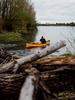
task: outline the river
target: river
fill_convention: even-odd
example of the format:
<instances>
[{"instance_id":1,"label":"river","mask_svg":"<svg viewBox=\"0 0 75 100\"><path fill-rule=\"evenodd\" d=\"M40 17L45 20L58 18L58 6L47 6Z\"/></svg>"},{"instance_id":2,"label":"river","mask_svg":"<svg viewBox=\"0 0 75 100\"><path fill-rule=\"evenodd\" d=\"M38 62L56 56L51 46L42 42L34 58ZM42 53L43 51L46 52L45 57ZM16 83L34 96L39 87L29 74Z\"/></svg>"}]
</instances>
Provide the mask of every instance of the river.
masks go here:
<instances>
[{"instance_id":1,"label":"river","mask_svg":"<svg viewBox=\"0 0 75 100\"><path fill-rule=\"evenodd\" d=\"M62 50L58 50L62 52L57 52L60 54L64 52L65 54L65 52L70 53L71 53L75 54L75 27L69 26L39 26L38 28L38 32L35 39L35 42L39 42L40 37L43 36L47 39L45 40L50 40L51 45L52 44L58 42L56 41L64 40L66 43L66 47L61 49Z\"/></svg>"},{"instance_id":2,"label":"river","mask_svg":"<svg viewBox=\"0 0 75 100\"><path fill-rule=\"evenodd\" d=\"M52 44L57 42L63 40L66 42L66 47L63 48L59 50L55 53L53 54L62 55L63 53L67 53L65 52L75 54L75 27L69 26L38 26L38 31L35 37L34 42L39 42L39 41L42 35L43 36L47 39L45 40L50 40L50 44L52 45ZM19 54L26 55L30 54L30 51L32 53L38 50L39 49L34 49L30 50L24 49L26 50L21 51L23 50L18 50L17 54L18 53Z\"/></svg>"}]
</instances>

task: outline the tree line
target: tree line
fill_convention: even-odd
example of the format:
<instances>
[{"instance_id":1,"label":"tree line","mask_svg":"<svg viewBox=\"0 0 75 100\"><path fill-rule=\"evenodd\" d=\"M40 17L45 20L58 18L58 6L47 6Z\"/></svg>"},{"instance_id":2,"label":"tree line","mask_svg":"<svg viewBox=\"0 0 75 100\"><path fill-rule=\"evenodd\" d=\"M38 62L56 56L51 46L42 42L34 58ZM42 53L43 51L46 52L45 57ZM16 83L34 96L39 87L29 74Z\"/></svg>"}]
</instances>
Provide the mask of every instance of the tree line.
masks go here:
<instances>
[{"instance_id":1,"label":"tree line","mask_svg":"<svg viewBox=\"0 0 75 100\"><path fill-rule=\"evenodd\" d=\"M35 12L33 6L33 5L30 0L0 0L0 31L4 30L11 31L23 31L25 33L32 31L34 31L36 27L36 23Z\"/></svg>"},{"instance_id":2,"label":"tree line","mask_svg":"<svg viewBox=\"0 0 75 100\"><path fill-rule=\"evenodd\" d=\"M71 22L69 23L37 23L37 26L75 26L75 22Z\"/></svg>"}]
</instances>

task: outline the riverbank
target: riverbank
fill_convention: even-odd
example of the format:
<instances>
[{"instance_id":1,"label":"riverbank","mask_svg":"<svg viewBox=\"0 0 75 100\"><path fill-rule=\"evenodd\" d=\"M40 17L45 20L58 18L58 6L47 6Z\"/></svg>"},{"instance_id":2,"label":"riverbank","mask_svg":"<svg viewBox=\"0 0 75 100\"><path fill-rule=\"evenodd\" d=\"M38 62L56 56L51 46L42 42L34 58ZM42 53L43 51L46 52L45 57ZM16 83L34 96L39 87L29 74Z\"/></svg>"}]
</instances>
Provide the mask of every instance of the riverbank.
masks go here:
<instances>
[{"instance_id":1,"label":"riverbank","mask_svg":"<svg viewBox=\"0 0 75 100\"><path fill-rule=\"evenodd\" d=\"M33 33L29 33L25 34L27 33L23 34L18 32L7 32L3 33L0 33L0 48L5 48L10 49L8 48L13 48L13 47L17 49L18 46L18 49L25 47L25 43L34 41L36 33L35 34Z\"/></svg>"},{"instance_id":2,"label":"riverbank","mask_svg":"<svg viewBox=\"0 0 75 100\"><path fill-rule=\"evenodd\" d=\"M23 37L21 33L17 32L8 32L6 33L1 33L0 36L0 43L14 43L12 44L16 43L20 43L21 44L25 42L26 41L26 37Z\"/></svg>"}]
</instances>

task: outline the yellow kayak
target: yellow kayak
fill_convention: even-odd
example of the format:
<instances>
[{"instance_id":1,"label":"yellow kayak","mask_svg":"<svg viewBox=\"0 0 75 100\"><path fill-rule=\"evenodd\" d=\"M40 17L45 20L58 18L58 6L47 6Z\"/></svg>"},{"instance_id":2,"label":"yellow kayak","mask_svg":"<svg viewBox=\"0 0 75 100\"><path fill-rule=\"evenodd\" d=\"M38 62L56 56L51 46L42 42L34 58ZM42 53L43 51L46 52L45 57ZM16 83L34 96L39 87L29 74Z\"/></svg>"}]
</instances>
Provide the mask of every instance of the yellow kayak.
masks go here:
<instances>
[{"instance_id":1,"label":"yellow kayak","mask_svg":"<svg viewBox=\"0 0 75 100\"><path fill-rule=\"evenodd\" d=\"M48 42L44 44L40 43L26 43L26 48L35 48L42 47L46 46L50 44L49 42Z\"/></svg>"}]
</instances>

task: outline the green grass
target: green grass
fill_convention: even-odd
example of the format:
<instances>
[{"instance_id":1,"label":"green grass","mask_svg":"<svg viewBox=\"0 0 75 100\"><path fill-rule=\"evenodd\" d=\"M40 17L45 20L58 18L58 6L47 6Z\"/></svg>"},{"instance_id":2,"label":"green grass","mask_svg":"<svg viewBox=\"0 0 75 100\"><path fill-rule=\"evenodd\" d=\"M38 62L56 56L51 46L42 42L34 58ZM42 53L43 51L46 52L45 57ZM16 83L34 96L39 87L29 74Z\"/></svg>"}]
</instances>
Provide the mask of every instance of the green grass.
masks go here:
<instances>
[{"instance_id":1,"label":"green grass","mask_svg":"<svg viewBox=\"0 0 75 100\"><path fill-rule=\"evenodd\" d=\"M6 33L0 34L0 43L24 43L26 40L27 39L20 34L22 33L15 32L17 33L12 32L10 33Z\"/></svg>"}]
</instances>

